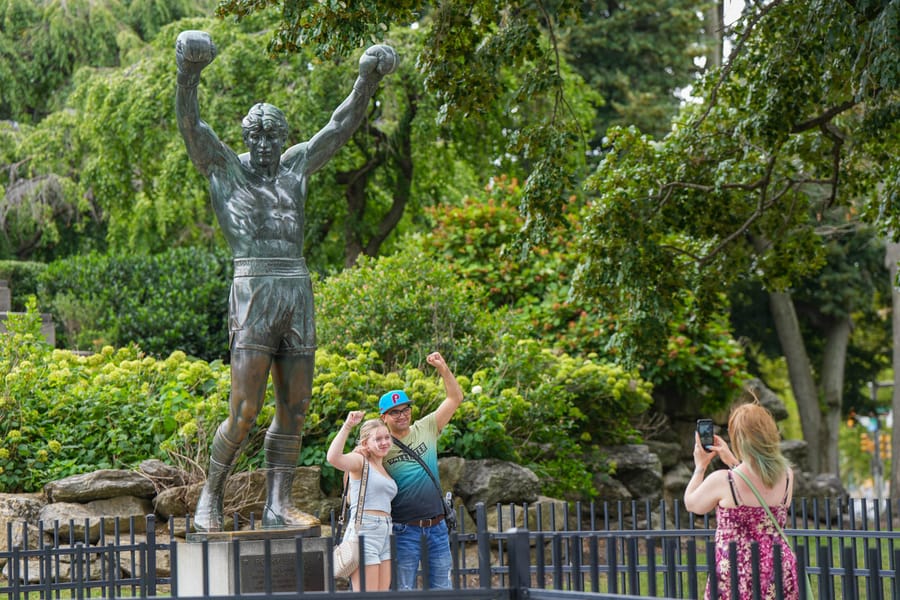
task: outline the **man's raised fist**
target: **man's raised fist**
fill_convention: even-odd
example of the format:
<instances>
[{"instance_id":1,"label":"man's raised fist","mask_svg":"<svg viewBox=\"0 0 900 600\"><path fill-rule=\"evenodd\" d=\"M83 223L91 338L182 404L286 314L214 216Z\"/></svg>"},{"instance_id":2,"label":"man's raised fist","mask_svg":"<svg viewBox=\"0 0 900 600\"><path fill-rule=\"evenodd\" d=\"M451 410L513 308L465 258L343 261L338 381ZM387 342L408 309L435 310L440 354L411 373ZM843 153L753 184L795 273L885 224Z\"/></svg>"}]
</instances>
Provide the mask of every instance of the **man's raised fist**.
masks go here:
<instances>
[{"instance_id":1,"label":"man's raised fist","mask_svg":"<svg viewBox=\"0 0 900 600\"><path fill-rule=\"evenodd\" d=\"M370 74L373 70L381 76L387 75L395 71L399 63L399 59L394 49L390 46L383 44L370 46L360 58L360 74L364 76Z\"/></svg>"},{"instance_id":2,"label":"man's raised fist","mask_svg":"<svg viewBox=\"0 0 900 600\"><path fill-rule=\"evenodd\" d=\"M207 32L192 30L180 32L176 42L176 60L179 72L194 74L198 73L215 59L217 52L216 46Z\"/></svg>"}]
</instances>

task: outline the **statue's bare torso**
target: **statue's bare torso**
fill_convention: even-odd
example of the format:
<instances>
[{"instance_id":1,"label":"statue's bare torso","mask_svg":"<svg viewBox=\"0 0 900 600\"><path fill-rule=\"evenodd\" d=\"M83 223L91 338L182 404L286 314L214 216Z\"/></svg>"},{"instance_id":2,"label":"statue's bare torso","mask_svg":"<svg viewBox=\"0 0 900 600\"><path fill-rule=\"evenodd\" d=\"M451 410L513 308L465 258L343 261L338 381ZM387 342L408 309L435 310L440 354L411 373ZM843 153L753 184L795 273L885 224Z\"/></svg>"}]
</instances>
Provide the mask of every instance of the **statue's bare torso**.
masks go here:
<instances>
[{"instance_id":1,"label":"statue's bare torso","mask_svg":"<svg viewBox=\"0 0 900 600\"><path fill-rule=\"evenodd\" d=\"M240 156L241 169L230 176L228 172L212 173L210 179L210 191L218 221L235 258L303 258L305 218L305 205L307 194L307 177L305 173L288 170L282 164L273 178L266 177L254 172L246 165L247 155Z\"/></svg>"}]
</instances>

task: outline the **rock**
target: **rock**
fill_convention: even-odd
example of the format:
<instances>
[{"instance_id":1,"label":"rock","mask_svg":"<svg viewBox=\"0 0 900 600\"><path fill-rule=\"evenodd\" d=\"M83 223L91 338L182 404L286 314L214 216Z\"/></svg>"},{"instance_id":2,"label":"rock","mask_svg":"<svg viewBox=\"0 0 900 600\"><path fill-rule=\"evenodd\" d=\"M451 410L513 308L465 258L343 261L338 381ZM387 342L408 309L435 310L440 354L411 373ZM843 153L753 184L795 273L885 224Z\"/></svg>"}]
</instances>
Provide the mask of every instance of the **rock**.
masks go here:
<instances>
[{"instance_id":1,"label":"rock","mask_svg":"<svg viewBox=\"0 0 900 600\"><path fill-rule=\"evenodd\" d=\"M805 471L809 470L808 459L808 443L803 440L785 440L781 442L781 450L784 456L789 460L796 470Z\"/></svg>"},{"instance_id":2,"label":"rock","mask_svg":"<svg viewBox=\"0 0 900 600\"><path fill-rule=\"evenodd\" d=\"M45 504L42 495L33 494L27 495L4 494L0 495L0 551L5 552L8 548L17 546L23 549L35 549L39 547L40 537L38 533L38 527L40 511ZM6 558L0 558L0 568L7 563ZM10 523L12 538L9 537Z\"/></svg>"},{"instance_id":3,"label":"rock","mask_svg":"<svg viewBox=\"0 0 900 600\"><path fill-rule=\"evenodd\" d=\"M65 502L55 502L44 506L41 510L39 517L43 525L45 532L58 532L60 539L71 539L76 542L95 544L100 538L100 525L99 520L91 520L93 513L85 504Z\"/></svg>"},{"instance_id":4,"label":"rock","mask_svg":"<svg viewBox=\"0 0 900 600\"><path fill-rule=\"evenodd\" d=\"M318 466L304 466L295 468L295 474L292 489L292 497L296 505L299 509L312 514L319 508L320 502L324 497L321 487L321 468Z\"/></svg>"},{"instance_id":5,"label":"rock","mask_svg":"<svg viewBox=\"0 0 900 600\"><path fill-rule=\"evenodd\" d=\"M117 518L119 533L129 533L133 524L134 532L146 532L146 516L153 514L152 505L148 499L133 497L119 497L110 499L97 500L85 504L58 502L45 505L40 511L39 518L43 523L45 533L57 535L63 540L70 539L83 542L87 539L92 544L97 543L101 536L101 518L104 526L104 534L111 535L115 533Z\"/></svg>"},{"instance_id":6,"label":"rock","mask_svg":"<svg viewBox=\"0 0 900 600\"><path fill-rule=\"evenodd\" d=\"M227 516L237 513L247 520L253 514L258 521L261 516L266 497L266 478L264 470L237 473L228 478L225 489L224 509ZM316 467L297 467L292 487L292 497L297 508L310 514L328 514L332 505L324 496L320 488L321 468ZM192 514L196 506L203 484L198 483L190 485L170 488L160 492L153 500L154 509L162 519L167 520L171 517L180 518Z\"/></svg>"},{"instance_id":7,"label":"rock","mask_svg":"<svg viewBox=\"0 0 900 600\"><path fill-rule=\"evenodd\" d=\"M625 485L618 480L605 473L598 473L594 475L594 487L598 493L598 501L602 503L614 503L620 501L630 501L634 497Z\"/></svg>"},{"instance_id":8,"label":"rock","mask_svg":"<svg viewBox=\"0 0 900 600\"><path fill-rule=\"evenodd\" d=\"M118 555L119 567L124 577L128 578L133 577L139 577L144 572L143 565L143 557L141 552L134 552L124 551ZM171 576L171 570L170 551L158 549L155 551L156 573L156 577L167 577ZM139 534L134 536L133 543L130 538L124 541L129 545L137 545L148 542L146 534ZM157 544L162 540L169 540L167 531L162 539L159 532L157 535Z\"/></svg>"},{"instance_id":9,"label":"rock","mask_svg":"<svg viewBox=\"0 0 900 600\"><path fill-rule=\"evenodd\" d=\"M121 496L131 496L150 499L156 494L156 490L151 479L135 471L121 470L100 470L94 472L71 476L45 485L44 491L50 503L65 502L78 502L82 503Z\"/></svg>"},{"instance_id":10,"label":"rock","mask_svg":"<svg viewBox=\"0 0 900 600\"><path fill-rule=\"evenodd\" d=\"M805 498L810 499L814 498L821 499L830 498L835 505L838 498L846 500L849 496L840 479L837 475L828 473L816 475L807 472L795 471L795 480L793 496L794 500Z\"/></svg>"},{"instance_id":11,"label":"rock","mask_svg":"<svg viewBox=\"0 0 900 600\"><path fill-rule=\"evenodd\" d=\"M462 475L453 492L461 499L469 512L474 511L476 503L482 502L488 507L501 503L516 503L533 502L537 500L540 489L540 483L536 475L528 469L514 463L494 459L466 460Z\"/></svg>"},{"instance_id":12,"label":"rock","mask_svg":"<svg viewBox=\"0 0 900 600\"><path fill-rule=\"evenodd\" d=\"M192 512L197 502L202 484L193 484L195 485L174 487L162 490L153 500L153 508L157 515L164 520L168 520L173 517L177 518L183 517Z\"/></svg>"},{"instance_id":13,"label":"rock","mask_svg":"<svg viewBox=\"0 0 900 600\"><path fill-rule=\"evenodd\" d=\"M156 490L159 491L173 487L185 486L192 482L189 474L183 470L169 465L158 459L150 459L141 462L138 468L139 472L151 480L154 484Z\"/></svg>"},{"instance_id":14,"label":"rock","mask_svg":"<svg viewBox=\"0 0 900 600\"><path fill-rule=\"evenodd\" d=\"M105 554L94 552L86 552L82 549L67 545L62 545L53 551L54 561L53 572L57 582L67 582L72 581L73 565L83 560L80 554L87 557L87 566L85 570L83 561L79 567L87 572L82 573L83 578L97 581L103 578L109 578L109 562ZM42 583L40 576L42 572L42 560L39 556L19 561L18 571L20 583L35 584ZM2 574L9 580L12 576L12 564L7 563L3 569Z\"/></svg>"},{"instance_id":15,"label":"rock","mask_svg":"<svg viewBox=\"0 0 900 600\"><path fill-rule=\"evenodd\" d=\"M92 501L85 505L92 514L91 520L104 520L104 527L106 534L113 534L115 530L115 520L119 519L119 531L123 533L129 532L142 533L146 532L147 522L147 516L154 513L151 501L147 499L130 496L119 497Z\"/></svg>"},{"instance_id":16,"label":"rock","mask_svg":"<svg viewBox=\"0 0 900 600\"><path fill-rule=\"evenodd\" d=\"M838 499L842 500L843 508L847 508L849 501L849 497L839 477L833 474L823 474L815 475L811 473L794 470L795 478L793 494L793 501L796 505L806 499L807 503L806 513L813 519L817 518L821 522L836 522L838 518ZM824 499L829 499L829 509L826 514Z\"/></svg>"},{"instance_id":17,"label":"rock","mask_svg":"<svg viewBox=\"0 0 900 600\"><path fill-rule=\"evenodd\" d=\"M462 478L465 471L466 459L458 457L448 457L439 459L438 463L439 477L442 486L444 490L452 490L456 488L458 483Z\"/></svg>"},{"instance_id":18,"label":"rock","mask_svg":"<svg viewBox=\"0 0 900 600\"><path fill-rule=\"evenodd\" d=\"M744 391L740 399L742 403L751 402L755 399L763 406L768 409L776 421L781 421L788 418L788 413L785 405L781 398L770 389L759 379L753 379L744 386Z\"/></svg>"},{"instance_id":19,"label":"rock","mask_svg":"<svg viewBox=\"0 0 900 600\"><path fill-rule=\"evenodd\" d=\"M684 463L679 463L676 467L666 472L663 479L664 494L667 499L674 500L683 501L684 492L692 476L693 470Z\"/></svg>"},{"instance_id":20,"label":"rock","mask_svg":"<svg viewBox=\"0 0 900 600\"><path fill-rule=\"evenodd\" d=\"M485 519L489 531L505 531L509 529L526 527L531 531L558 531L577 528L577 519L573 511L566 509L568 504L564 501L543 496L538 496L536 501L528 504L527 518L523 505L486 505ZM467 523L467 531L475 531L468 529Z\"/></svg>"},{"instance_id":21,"label":"rock","mask_svg":"<svg viewBox=\"0 0 900 600\"><path fill-rule=\"evenodd\" d=\"M662 476L662 466L659 457L649 451L648 446L640 444L611 447L605 447L601 450L606 453L608 461L613 468L615 478L625 486L633 497L653 501L659 500L662 496L663 483Z\"/></svg>"},{"instance_id":22,"label":"rock","mask_svg":"<svg viewBox=\"0 0 900 600\"><path fill-rule=\"evenodd\" d=\"M680 462L682 451L682 444L674 442L667 442L652 440L645 442L651 453L655 454L659 459L663 469L668 469L675 466Z\"/></svg>"}]
</instances>

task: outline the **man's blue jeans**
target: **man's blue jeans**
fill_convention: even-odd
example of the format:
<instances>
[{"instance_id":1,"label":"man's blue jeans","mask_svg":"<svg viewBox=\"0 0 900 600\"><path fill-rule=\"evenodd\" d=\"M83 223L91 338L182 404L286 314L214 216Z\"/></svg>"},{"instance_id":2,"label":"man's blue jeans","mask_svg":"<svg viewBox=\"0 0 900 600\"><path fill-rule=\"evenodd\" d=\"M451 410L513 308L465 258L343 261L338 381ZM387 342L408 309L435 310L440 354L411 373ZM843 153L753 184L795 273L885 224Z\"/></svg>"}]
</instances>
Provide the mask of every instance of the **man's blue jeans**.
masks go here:
<instances>
[{"instance_id":1,"label":"man's blue jeans","mask_svg":"<svg viewBox=\"0 0 900 600\"><path fill-rule=\"evenodd\" d=\"M447 525L443 521L429 527L420 527L397 523L393 523L393 533L395 538L398 582L397 590L416 589L416 579L422 552L422 544L426 545L428 560L428 589L451 589L450 573L452 562Z\"/></svg>"}]
</instances>

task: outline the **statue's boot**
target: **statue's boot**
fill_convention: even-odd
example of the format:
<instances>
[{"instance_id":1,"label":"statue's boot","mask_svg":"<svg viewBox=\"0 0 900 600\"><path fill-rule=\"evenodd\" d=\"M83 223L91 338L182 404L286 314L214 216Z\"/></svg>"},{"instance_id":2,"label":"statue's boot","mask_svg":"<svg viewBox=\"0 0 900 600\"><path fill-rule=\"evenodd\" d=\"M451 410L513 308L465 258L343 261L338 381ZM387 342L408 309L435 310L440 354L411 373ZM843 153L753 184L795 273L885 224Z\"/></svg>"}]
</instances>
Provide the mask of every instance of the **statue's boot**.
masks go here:
<instances>
[{"instance_id":1,"label":"statue's boot","mask_svg":"<svg viewBox=\"0 0 900 600\"><path fill-rule=\"evenodd\" d=\"M228 439L223 430L224 422L218 429L213 439L209 470L206 481L201 492L194 515L194 526L196 530L209 532L222 531L224 527L224 490L227 477L240 451L240 445Z\"/></svg>"},{"instance_id":2,"label":"statue's boot","mask_svg":"<svg viewBox=\"0 0 900 600\"><path fill-rule=\"evenodd\" d=\"M321 525L317 518L296 508L293 503L292 496L293 481L301 444L301 436L279 434L267 432L264 444L265 445L267 496L266 504L263 513L263 528L292 527L309 528Z\"/></svg>"}]
</instances>

